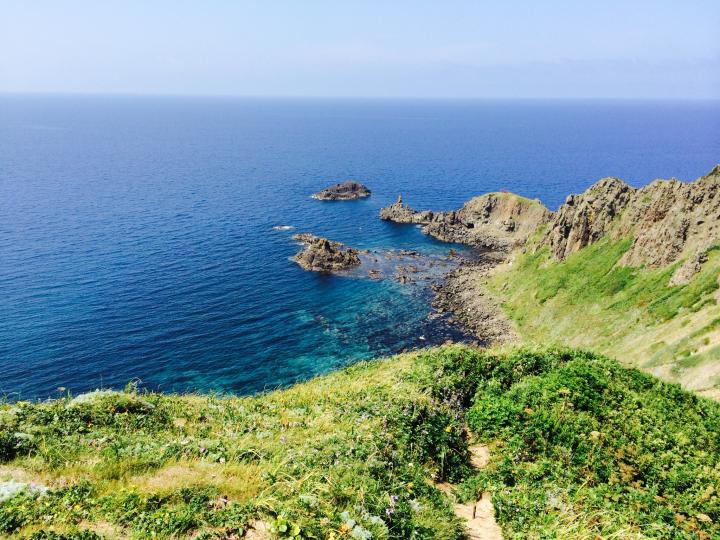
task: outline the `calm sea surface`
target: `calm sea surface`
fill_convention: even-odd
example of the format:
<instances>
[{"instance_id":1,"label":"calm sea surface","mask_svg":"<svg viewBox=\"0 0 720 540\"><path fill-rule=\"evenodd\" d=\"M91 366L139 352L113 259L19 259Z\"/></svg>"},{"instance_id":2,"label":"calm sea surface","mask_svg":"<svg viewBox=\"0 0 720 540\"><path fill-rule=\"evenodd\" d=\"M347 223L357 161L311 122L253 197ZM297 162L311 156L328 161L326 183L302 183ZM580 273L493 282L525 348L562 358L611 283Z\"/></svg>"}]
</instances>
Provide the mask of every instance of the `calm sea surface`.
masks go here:
<instances>
[{"instance_id":1,"label":"calm sea surface","mask_svg":"<svg viewBox=\"0 0 720 540\"><path fill-rule=\"evenodd\" d=\"M149 388L247 393L286 384L356 361L462 336L441 321L428 321L430 295L426 289L385 281L325 276L305 272L287 259L298 250L290 238L292 232L314 232L359 248L388 249L411 248L430 254L443 254L451 247L425 238L416 228L380 222L377 211L400 194L416 208L453 209L475 194L504 188L542 201L554 210L570 192L580 192L602 176L619 176L637 187L659 176L690 180L709 171L720 159L720 103L289 100L1 96L0 101L0 393L13 400L56 396L59 385L76 392L98 387L119 387L137 377ZM371 199L346 203L324 203L308 198L313 191L349 177L365 183L374 191Z\"/></svg>"}]
</instances>

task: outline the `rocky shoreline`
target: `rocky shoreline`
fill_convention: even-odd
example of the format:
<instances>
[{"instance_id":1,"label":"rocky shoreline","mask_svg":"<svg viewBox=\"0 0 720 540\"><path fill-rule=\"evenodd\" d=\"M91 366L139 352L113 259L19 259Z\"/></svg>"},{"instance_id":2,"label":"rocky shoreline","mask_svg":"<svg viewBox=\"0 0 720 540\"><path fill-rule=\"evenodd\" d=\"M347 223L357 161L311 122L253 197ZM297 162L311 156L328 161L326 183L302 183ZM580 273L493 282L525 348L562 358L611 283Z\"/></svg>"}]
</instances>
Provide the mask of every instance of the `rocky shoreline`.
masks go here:
<instances>
[{"instance_id":1,"label":"rocky shoreline","mask_svg":"<svg viewBox=\"0 0 720 540\"><path fill-rule=\"evenodd\" d=\"M677 268L667 286L674 286L689 282L707 260L707 252L720 238L720 164L707 175L689 183L672 180L657 180L638 190L615 178L602 178L581 194L569 196L556 212L551 212L538 201L505 192L490 193L473 198L458 210L438 212L430 210L417 211L398 198L396 202L380 210L380 219L394 223L420 225L425 234L442 241L466 245L476 249L475 258L459 258L451 248L447 257L429 258L411 250L382 252L361 251L310 235L294 235L295 239L305 243L307 248L292 259L306 269L324 272L343 272L349 275L374 279L393 279L401 283L425 283L435 292L430 318L447 317L448 322L458 325L486 345L510 343L518 340L517 332L485 285L490 272L517 249L548 249L556 260L561 260L582 248L608 236L615 239L633 236L634 242L619 264L633 266L662 267L686 257L685 262ZM357 187L338 184L339 193L353 193Z\"/></svg>"},{"instance_id":2,"label":"rocky shoreline","mask_svg":"<svg viewBox=\"0 0 720 540\"><path fill-rule=\"evenodd\" d=\"M460 209L446 212L437 212L429 210L417 211L405 204L400 195L395 203L380 210L380 219L402 224L420 224L424 233L444 242L457 243L481 248L486 250L507 252L524 243L533 232L541 225L548 222L552 213L538 201L528 199L509 193L500 192L487 194L473 198Z\"/></svg>"},{"instance_id":3,"label":"rocky shoreline","mask_svg":"<svg viewBox=\"0 0 720 540\"><path fill-rule=\"evenodd\" d=\"M448 322L457 325L485 346L509 343L519 340L514 327L497 304L484 290L482 285L490 271L501 262L517 247L523 245L535 230L549 221L553 214L538 201L528 199L509 193L491 193L470 199L460 210L447 212L417 211L404 203L401 195L393 205L380 209L380 218L394 223L421 225L424 233L441 241L467 245L476 249L475 258L461 260L458 266L449 271L440 282L431 285L435 295L431 317L448 317Z\"/></svg>"},{"instance_id":4,"label":"rocky shoreline","mask_svg":"<svg viewBox=\"0 0 720 540\"><path fill-rule=\"evenodd\" d=\"M457 268L446 275L443 283L434 287L435 297L432 303L436 315L449 315L448 323L459 325L466 331L477 339L485 346L506 344L520 341L512 323L504 314L495 300L486 293L483 286L489 272L499 263L499 259L485 258L478 261L465 261Z\"/></svg>"},{"instance_id":5,"label":"rocky shoreline","mask_svg":"<svg viewBox=\"0 0 720 540\"><path fill-rule=\"evenodd\" d=\"M334 241L307 233L293 235L293 239L303 245L303 249L291 259L304 269L315 272L343 275L348 277L392 280L404 285L415 285L432 290L434 297L430 305L433 309L428 318L433 320L442 318L485 346L516 341L516 336L511 324L490 297L478 292L479 281L483 280L486 273L502 260L502 254L485 253L480 259L462 257L453 248L444 256L425 255L413 250L372 251L355 249Z\"/></svg>"}]
</instances>

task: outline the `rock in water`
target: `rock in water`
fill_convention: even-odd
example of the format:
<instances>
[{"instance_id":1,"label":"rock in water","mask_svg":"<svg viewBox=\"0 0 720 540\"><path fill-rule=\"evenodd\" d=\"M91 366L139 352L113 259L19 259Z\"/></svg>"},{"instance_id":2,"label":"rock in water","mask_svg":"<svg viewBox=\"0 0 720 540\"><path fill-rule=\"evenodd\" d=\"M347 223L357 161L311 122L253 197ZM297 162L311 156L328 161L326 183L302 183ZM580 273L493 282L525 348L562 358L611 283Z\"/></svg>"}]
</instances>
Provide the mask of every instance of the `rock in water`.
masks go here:
<instances>
[{"instance_id":1,"label":"rock in water","mask_svg":"<svg viewBox=\"0 0 720 540\"><path fill-rule=\"evenodd\" d=\"M397 201L391 205L380 210L380 217L382 220L391 221L398 223L421 224L426 224L432 221L434 214L430 211L426 211L420 212L413 210L410 206L403 204L402 196L399 194Z\"/></svg>"},{"instance_id":2,"label":"rock in water","mask_svg":"<svg viewBox=\"0 0 720 540\"><path fill-rule=\"evenodd\" d=\"M349 180L322 190L314 194L312 197L319 200L329 201L342 200L353 200L370 196L371 192L366 186L360 183Z\"/></svg>"},{"instance_id":3,"label":"rock in water","mask_svg":"<svg viewBox=\"0 0 720 540\"><path fill-rule=\"evenodd\" d=\"M304 249L291 258L303 268L307 270L319 272L336 272L348 269L362 264L358 255L358 250L347 247L340 243L331 241L325 238L315 236L309 233L295 234L292 238L304 244Z\"/></svg>"}]
</instances>

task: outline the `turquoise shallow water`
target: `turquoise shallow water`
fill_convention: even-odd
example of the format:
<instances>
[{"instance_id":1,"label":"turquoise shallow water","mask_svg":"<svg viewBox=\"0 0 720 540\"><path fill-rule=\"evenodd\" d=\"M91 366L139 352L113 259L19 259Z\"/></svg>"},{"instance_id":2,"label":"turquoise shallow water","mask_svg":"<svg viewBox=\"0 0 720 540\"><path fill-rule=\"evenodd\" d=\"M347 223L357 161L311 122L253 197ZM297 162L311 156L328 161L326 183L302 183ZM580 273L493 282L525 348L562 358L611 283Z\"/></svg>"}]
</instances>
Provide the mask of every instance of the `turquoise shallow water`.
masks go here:
<instances>
[{"instance_id":1,"label":"turquoise shallow water","mask_svg":"<svg viewBox=\"0 0 720 540\"><path fill-rule=\"evenodd\" d=\"M298 249L289 236L306 230L365 249L409 249L440 255L450 247L423 236L416 228L380 222L376 212L400 193L416 208L451 209L483 191L506 189L541 200L554 209L569 192L580 191L602 176L617 175L638 186L656 177L696 178L720 160L720 107L717 102L574 102L287 100L1 96L0 107L0 391L11 399L52 397L60 385L77 392L100 386L117 387L136 377L150 388L247 393L282 385L362 359L462 337L457 330L427 319L430 295L426 288L403 286L394 282L315 275L303 271L287 260ZM370 199L348 203L324 203L308 198L312 192L347 177L364 182L374 191ZM278 225L294 226L295 230L275 230Z\"/></svg>"}]
</instances>

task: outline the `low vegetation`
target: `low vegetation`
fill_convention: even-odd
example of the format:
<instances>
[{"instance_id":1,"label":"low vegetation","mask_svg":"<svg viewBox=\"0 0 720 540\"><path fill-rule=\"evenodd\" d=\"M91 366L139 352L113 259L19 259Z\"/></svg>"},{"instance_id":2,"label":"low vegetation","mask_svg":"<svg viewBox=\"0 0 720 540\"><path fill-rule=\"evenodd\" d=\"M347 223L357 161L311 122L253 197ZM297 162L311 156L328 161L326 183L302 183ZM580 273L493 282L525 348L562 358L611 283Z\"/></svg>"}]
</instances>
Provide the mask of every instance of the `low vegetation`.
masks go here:
<instances>
[{"instance_id":1,"label":"low vegetation","mask_svg":"<svg viewBox=\"0 0 720 540\"><path fill-rule=\"evenodd\" d=\"M492 446L491 466L465 481L459 491L473 501L482 490L491 492L498 519L510 538L564 538L568 539L633 538L711 539L719 536L720 500L716 491L720 485L720 406L636 370L623 368L615 361L588 353L563 350L542 352L522 351L496 361L483 362L475 398L467 416L468 425L479 438Z\"/></svg>"},{"instance_id":2,"label":"low vegetation","mask_svg":"<svg viewBox=\"0 0 720 540\"><path fill-rule=\"evenodd\" d=\"M519 253L512 262L499 268L487 285L501 300L505 312L516 324L521 335L528 341L547 344L562 344L592 349L619 359L627 364L641 367L667 380L679 382L690 389L717 396L720 379L714 369L720 359L720 326L712 321L720 319L718 296L720 268L720 248L711 249L700 273L687 285L669 286L670 277L683 260L661 270L620 266L618 262L631 245L631 240L614 241L606 238L575 253L562 262L554 261L546 248Z\"/></svg>"},{"instance_id":3,"label":"low vegetation","mask_svg":"<svg viewBox=\"0 0 720 540\"><path fill-rule=\"evenodd\" d=\"M434 486L444 480L457 484L457 498L475 500L483 490L491 493L499 522L508 538L713 538L719 536L720 501L715 490L720 483L720 406L603 357L564 349L484 351L455 346L363 364L285 390L249 398L141 393L130 388L125 392L99 392L42 403L7 403L0 408L0 536L37 539L156 538L257 538L266 527L273 538L462 538L462 523L453 513L451 499ZM479 472L468 467L468 444L475 438L492 446L490 466Z\"/></svg>"}]
</instances>

